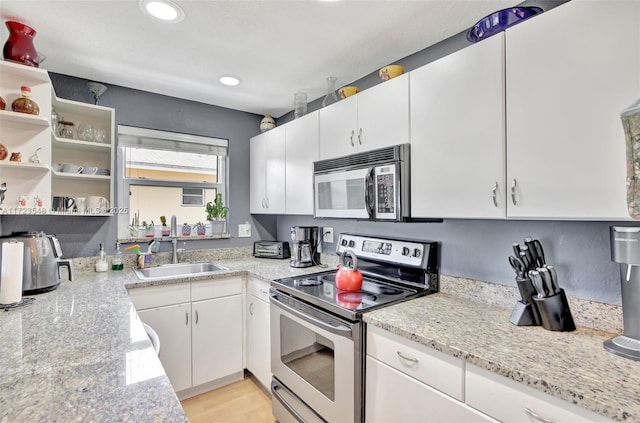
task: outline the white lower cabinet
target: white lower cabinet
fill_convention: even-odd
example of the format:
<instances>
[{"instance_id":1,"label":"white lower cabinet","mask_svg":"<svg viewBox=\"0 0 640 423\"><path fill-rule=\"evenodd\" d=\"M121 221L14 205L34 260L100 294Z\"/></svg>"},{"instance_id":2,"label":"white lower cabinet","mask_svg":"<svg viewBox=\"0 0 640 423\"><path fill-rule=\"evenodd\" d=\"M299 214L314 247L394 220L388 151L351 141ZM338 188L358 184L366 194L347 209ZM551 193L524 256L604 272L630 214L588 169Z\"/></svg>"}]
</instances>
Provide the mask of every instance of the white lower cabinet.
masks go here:
<instances>
[{"instance_id":1,"label":"white lower cabinet","mask_svg":"<svg viewBox=\"0 0 640 423\"><path fill-rule=\"evenodd\" d=\"M495 422L491 418L464 404L464 362L454 357L444 354L375 327L367 326L366 382L365 387L365 420L370 423L383 422Z\"/></svg>"},{"instance_id":2,"label":"white lower cabinet","mask_svg":"<svg viewBox=\"0 0 640 423\"><path fill-rule=\"evenodd\" d=\"M173 387L181 399L189 397L235 380L240 380L243 375L243 325L242 276L131 289L129 294L141 320L150 326L157 332L160 343L160 360Z\"/></svg>"},{"instance_id":3,"label":"white lower cabinet","mask_svg":"<svg viewBox=\"0 0 640 423\"><path fill-rule=\"evenodd\" d=\"M159 307L138 311L138 315L142 321L152 327L156 332L160 341L160 352L159 357L166 373L173 387L176 392L192 387L191 356L192 351L191 340L191 303L186 303Z\"/></svg>"},{"instance_id":4,"label":"white lower cabinet","mask_svg":"<svg viewBox=\"0 0 640 423\"><path fill-rule=\"evenodd\" d=\"M242 296L237 295L195 302L192 303L192 366L193 387L239 372L243 371L242 354Z\"/></svg>"},{"instance_id":5,"label":"white lower cabinet","mask_svg":"<svg viewBox=\"0 0 640 423\"><path fill-rule=\"evenodd\" d=\"M466 377L466 402L471 406L501 421L508 422L561 422L566 423L611 422L607 418L558 398L554 397L512 380L473 365L467 364Z\"/></svg>"},{"instance_id":6,"label":"white lower cabinet","mask_svg":"<svg viewBox=\"0 0 640 423\"><path fill-rule=\"evenodd\" d=\"M246 367L258 380L262 384L265 389L269 390L272 376L270 365L270 322L269 299L269 283L251 277L248 279L247 292L246 323L247 338L246 353Z\"/></svg>"}]
</instances>

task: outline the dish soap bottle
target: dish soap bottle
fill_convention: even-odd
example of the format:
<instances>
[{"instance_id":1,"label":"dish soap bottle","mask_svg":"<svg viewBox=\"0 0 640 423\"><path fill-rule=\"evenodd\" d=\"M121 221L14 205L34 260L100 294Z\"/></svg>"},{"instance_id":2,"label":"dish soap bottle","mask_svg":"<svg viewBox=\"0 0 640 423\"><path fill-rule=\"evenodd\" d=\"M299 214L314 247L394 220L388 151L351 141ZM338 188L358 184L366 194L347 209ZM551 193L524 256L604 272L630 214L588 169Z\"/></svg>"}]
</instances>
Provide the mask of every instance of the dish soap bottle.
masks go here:
<instances>
[{"instance_id":1,"label":"dish soap bottle","mask_svg":"<svg viewBox=\"0 0 640 423\"><path fill-rule=\"evenodd\" d=\"M108 264L106 260L105 254L104 247L103 243L100 243L100 249L98 258L96 262L95 269L96 272L106 272L108 269Z\"/></svg>"},{"instance_id":2,"label":"dish soap bottle","mask_svg":"<svg viewBox=\"0 0 640 423\"><path fill-rule=\"evenodd\" d=\"M116 250L114 258L112 259L112 263L111 270L114 271L118 271L123 270L124 266L123 267L122 257L120 249L120 244L118 241L116 244Z\"/></svg>"}]
</instances>

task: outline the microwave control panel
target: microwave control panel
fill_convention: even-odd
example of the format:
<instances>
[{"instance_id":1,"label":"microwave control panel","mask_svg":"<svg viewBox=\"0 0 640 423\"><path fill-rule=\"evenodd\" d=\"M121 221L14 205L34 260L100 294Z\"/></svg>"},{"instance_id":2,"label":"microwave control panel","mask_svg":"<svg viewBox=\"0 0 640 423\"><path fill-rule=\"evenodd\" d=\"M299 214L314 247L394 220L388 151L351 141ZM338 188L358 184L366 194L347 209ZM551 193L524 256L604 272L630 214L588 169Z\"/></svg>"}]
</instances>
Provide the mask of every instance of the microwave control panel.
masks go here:
<instances>
[{"instance_id":1,"label":"microwave control panel","mask_svg":"<svg viewBox=\"0 0 640 423\"><path fill-rule=\"evenodd\" d=\"M375 167L374 173L375 195L375 218L388 218L395 219L398 205L397 202L398 191L397 193L397 185L396 164L380 166Z\"/></svg>"}]
</instances>

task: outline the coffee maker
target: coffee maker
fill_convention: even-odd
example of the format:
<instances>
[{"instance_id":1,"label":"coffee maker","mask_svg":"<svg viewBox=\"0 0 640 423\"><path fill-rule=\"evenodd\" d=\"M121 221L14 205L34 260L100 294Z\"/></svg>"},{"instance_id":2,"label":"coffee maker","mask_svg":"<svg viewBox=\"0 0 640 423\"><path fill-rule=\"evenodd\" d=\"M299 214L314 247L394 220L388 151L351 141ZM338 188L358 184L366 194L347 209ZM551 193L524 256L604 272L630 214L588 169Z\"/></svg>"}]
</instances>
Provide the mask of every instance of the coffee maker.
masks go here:
<instances>
[{"instance_id":1,"label":"coffee maker","mask_svg":"<svg viewBox=\"0 0 640 423\"><path fill-rule=\"evenodd\" d=\"M291 256L290 265L291 267L300 268L308 267L320 264L320 254L318 250L318 239L319 227L311 226L293 226L291 229Z\"/></svg>"},{"instance_id":2,"label":"coffee maker","mask_svg":"<svg viewBox=\"0 0 640 423\"><path fill-rule=\"evenodd\" d=\"M640 360L640 227L611 227L610 231L611 241L611 256L613 261L620 264L621 288L623 312L623 318L624 334L613 338L604 342L604 347L611 353L635 360Z\"/></svg>"}]
</instances>

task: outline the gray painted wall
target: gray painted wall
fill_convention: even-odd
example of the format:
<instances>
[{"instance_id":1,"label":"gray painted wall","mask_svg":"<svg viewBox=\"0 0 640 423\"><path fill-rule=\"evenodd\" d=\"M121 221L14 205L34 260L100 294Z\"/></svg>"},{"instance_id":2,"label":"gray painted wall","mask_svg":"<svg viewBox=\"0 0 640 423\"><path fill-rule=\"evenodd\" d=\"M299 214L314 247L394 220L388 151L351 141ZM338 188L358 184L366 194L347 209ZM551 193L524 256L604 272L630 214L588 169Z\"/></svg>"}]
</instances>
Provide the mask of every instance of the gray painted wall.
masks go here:
<instances>
[{"instance_id":1,"label":"gray painted wall","mask_svg":"<svg viewBox=\"0 0 640 423\"><path fill-rule=\"evenodd\" d=\"M278 240L288 240L290 227L296 225L332 227L335 233L352 232L406 238L435 240L441 242L441 274L464 277L500 284L515 286L514 273L508 263L507 257L512 254L512 242L523 242L523 238L529 236L540 240L545 250L547 262L557 267L561 286L570 296L613 304L620 304L620 283L618 266L610 260L609 237L609 226L614 225L629 225L629 223L608 222L478 220L445 219L443 223L389 223L324 219L314 219L308 216L279 216L278 221ZM335 253L336 242L323 244L323 252Z\"/></svg>"}]
</instances>

